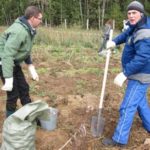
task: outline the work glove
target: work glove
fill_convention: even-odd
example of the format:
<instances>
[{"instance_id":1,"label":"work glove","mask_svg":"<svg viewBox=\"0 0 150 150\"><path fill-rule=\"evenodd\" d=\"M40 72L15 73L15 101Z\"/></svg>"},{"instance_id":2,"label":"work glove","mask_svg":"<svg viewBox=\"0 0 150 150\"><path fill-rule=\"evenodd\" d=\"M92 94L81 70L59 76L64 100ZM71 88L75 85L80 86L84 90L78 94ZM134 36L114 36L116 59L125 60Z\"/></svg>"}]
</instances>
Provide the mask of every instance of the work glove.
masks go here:
<instances>
[{"instance_id":1,"label":"work glove","mask_svg":"<svg viewBox=\"0 0 150 150\"><path fill-rule=\"evenodd\" d=\"M115 42L110 40L111 41L107 41L106 45L106 49L112 49L116 47L116 43Z\"/></svg>"},{"instance_id":2,"label":"work glove","mask_svg":"<svg viewBox=\"0 0 150 150\"><path fill-rule=\"evenodd\" d=\"M38 81L39 81L39 77L35 69L34 65L30 64L28 67L29 72L33 80Z\"/></svg>"},{"instance_id":3,"label":"work glove","mask_svg":"<svg viewBox=\"0 0 150 150\"><path fill-rule=\"evenodd\" d=\"M121 73L120 73L115 77L114 82L115 84L121 87L122 86L124 82L127 78L122 71Z\"/></svg>"},{"instance_id":4,"label":"work glove","mask_svg":"<svg viewBox=\"0 0 150 150\"><path fill-rule=\"evenodd\" d=\"M9 78L5 78L5 83L2 87L1 89L4 91L12 91L13 87L13 77Z\"/></svg>"}]
</instances>

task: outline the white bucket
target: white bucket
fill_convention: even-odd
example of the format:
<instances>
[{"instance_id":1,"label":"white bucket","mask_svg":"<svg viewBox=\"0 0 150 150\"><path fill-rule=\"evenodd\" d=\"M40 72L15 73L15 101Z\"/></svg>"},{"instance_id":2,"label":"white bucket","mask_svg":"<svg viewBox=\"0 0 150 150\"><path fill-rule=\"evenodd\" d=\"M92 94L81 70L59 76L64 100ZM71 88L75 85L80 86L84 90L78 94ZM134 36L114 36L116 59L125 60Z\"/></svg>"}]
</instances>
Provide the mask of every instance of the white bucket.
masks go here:
<instances>
[{"instance_id":1,"label":"white bucket","mask_svg":"<svg viewBox=\"0 0 150 150\"><path fill-rule=\"evenodd\" d=\"M42 128L47 130L50 131L56 129L57 125L57 119L58 113L58 109L50 107L49 108L49 119L47 120L42 120L40 119L41 126Z\"/></svg>"}]
</instances>

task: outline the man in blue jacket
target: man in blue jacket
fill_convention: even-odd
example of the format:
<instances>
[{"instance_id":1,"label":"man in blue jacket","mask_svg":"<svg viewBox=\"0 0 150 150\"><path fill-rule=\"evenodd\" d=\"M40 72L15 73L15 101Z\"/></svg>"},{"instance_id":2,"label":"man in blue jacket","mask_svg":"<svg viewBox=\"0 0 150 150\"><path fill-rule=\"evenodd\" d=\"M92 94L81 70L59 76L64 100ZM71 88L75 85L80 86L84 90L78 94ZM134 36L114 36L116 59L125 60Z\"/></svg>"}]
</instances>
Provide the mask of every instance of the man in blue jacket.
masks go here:
<instances>
[{"instance_id":1,"label":"man in blue jacket","mask_svg":"<svg viewBox=\"0 0 150 150\"><path fill-rule=\"evenodd\" d=\"M120 107L120 117L117 126L113 135L111 139L107 138L102 141L104 145L109 146L117 146L115 145L121 146L127 144L131 127L133 122L134 117L137 111L142 121L142 124L146 131L150 132L150 108L148 104L147 97L147 90L149 86L150 82L150 18L146 16L144 10L144 6L140 2L136 1L132 1L127 8L127 14L129 22L129 28L114 39L114 40L107 43L107 48L111 48L123 43L125 43L124 49L122 55L122 72L118 74L114 80L114 83L118 85L118 86L122 86L125 81L128 80L126 89L124 97L122 103Z\"/></svg>"}]
</instances>

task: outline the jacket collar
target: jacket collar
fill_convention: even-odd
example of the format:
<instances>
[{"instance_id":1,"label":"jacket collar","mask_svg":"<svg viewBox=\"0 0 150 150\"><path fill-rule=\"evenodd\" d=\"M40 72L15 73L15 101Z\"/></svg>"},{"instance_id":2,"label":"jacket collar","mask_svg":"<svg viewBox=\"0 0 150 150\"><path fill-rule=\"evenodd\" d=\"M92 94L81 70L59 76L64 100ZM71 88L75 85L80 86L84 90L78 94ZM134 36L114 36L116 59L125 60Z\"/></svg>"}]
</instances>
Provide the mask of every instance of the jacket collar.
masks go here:
<instances>
[{"instance_id":1,"label":"jacket collar","mask_svg":"<svg viewBox=\"0 0 150 150\"><path fill-rule=\"evenodd\" d=\"M19 20L28 27L29 31L31 36L34 36L36 34L36 30L33 28L31 26L28 22L25 16L21 16L23 17L19 17Z\"/></svg>"}]
</instances>

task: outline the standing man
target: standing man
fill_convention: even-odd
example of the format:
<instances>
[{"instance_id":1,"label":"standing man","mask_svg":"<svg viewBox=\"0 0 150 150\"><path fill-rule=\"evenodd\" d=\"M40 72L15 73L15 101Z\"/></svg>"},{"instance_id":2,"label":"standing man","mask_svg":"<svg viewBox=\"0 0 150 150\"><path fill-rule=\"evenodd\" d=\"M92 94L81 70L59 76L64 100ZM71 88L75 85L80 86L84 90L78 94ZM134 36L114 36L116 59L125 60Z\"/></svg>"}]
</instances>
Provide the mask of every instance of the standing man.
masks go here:
<instances>
[{"instance_id":1,"label":"standing man","mask_svg":"<svg viewBox=\"0 0 150 150\"><path fill-rule=\"evenodd\" d=\"M20 100L22 105L24 105L31 102L31 100L29 94L29 86L25 79L21 66L21 64L23 61L28 65L29 71L32 77L32 79L37 81L40 79L39 78L31 59L31 50L33 42L34 37L36 33L36 29L40 24L42 21L42 14L38 7L33 6L29 6L25 11L25 15L15 20L15 22L4 32L0 38L0 74L2 81L4 84L1 89L5 91L6 91L7 95L6 108L6 117L7 117L12 114L16 111L18 97Z\"/></svg>"},{"instance_id":2,"label":"standing man","mask_svg":"<svg viewBox=\"0 0 150 150\"><path fill-rule=\"evenodd\" d=\"M128 80L126 89L124 97L122 103L120 107L120 117L117 126L113 135L111 139L106 138L102 141L104 145L109 146L117 146L115 145L121 146L127 144L131 127L133 122L134 116L137 111L142 121L142 124L146 131L150 132L150 108L148 104L147 97L147 90L150 84L150 18L145 15L144 10L144 6L140 2L136 1L132 1L127 8L127 14L129 22L129 28L114 39L114 40L107 43L107 48L111 48L123 43L125 43L125 45L122 56L122 72L117 75L114 81L118 86L122 86L125 80Z\"/></svg>"}]
</instances>

